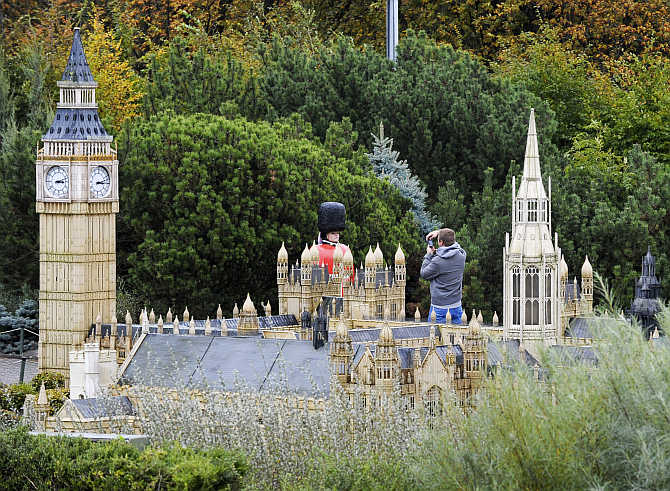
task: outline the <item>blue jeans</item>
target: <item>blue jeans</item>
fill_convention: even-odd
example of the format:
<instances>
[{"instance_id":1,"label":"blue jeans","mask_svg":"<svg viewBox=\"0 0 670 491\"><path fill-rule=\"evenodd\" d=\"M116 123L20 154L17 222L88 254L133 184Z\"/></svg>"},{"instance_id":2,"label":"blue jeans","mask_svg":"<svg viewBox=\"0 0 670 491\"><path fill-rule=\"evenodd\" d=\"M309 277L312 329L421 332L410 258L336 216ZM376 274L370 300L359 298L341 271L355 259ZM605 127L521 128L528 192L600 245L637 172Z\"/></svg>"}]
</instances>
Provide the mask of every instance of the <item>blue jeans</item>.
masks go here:
<instances>
[{"instance_id":1,"label":"blue jeans","mask_svg":"<svg viewBox=\"0 0 670 491\"><path fill-rule=\"evenodd\" d=\"M436 322L442 324L446 323L446 315L448 309L452 319L452 324L461 324L462 312L462 306L457 307L453 308L447 309L437 308L431 305L428 317L429 322L432 316L432 312L435 311L436 315Z\"/></svg>"}]
</instances>

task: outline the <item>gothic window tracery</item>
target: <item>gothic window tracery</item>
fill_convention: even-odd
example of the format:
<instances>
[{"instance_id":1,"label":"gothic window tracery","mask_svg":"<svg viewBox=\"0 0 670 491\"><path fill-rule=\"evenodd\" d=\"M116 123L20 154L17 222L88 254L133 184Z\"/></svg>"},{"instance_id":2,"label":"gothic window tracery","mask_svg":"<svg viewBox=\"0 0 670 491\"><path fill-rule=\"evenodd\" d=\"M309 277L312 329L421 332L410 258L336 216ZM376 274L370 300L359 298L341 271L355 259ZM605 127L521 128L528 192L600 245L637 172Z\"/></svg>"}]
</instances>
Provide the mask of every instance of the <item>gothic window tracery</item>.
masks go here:
<instances>
[{"instance_id":1,"label":"gothic window tracery","mask_svg":"<svg viewBox=\"0 0 670 491\"><path fill-rule=\"evenodd\" d=\"M526 268L525 283L525 325L539 325L539 270L534 266L530 266Z\"/></svg>"},{"instance_id":2,"label":"gothic window tracery","mask_svg":"<svg viewBox=\"0 0 670 491\"><path fill-rule=\"evenodd\" d=\"M521 284L520 275L520 269L517 265L512 268L512 291L513 313L513 325L520 325L520 282Z\"/></svg>"},{"instance_id":3,"label":"gothic window tracery","mask_svg":"<svg viewBox=\"0 0 670 491\"><path fill-rule=\"evenodd\" d=\"M441 413L442 408L441 407L441 391L439 387L433 386L428 390L424 399L424 403L427 410L430 416L435 416Z\"/></svg>"},{"instance_id":4,"label":"gothic window tracery","mask_svg":"<svg viewBox=\"0 0 670 491\"><path fill-rule=\"evenodd\" d=\"M552 281L553 275L552 268L546 266L545 271L545 325L552 325Z\"/></svg>"}]
</instances>

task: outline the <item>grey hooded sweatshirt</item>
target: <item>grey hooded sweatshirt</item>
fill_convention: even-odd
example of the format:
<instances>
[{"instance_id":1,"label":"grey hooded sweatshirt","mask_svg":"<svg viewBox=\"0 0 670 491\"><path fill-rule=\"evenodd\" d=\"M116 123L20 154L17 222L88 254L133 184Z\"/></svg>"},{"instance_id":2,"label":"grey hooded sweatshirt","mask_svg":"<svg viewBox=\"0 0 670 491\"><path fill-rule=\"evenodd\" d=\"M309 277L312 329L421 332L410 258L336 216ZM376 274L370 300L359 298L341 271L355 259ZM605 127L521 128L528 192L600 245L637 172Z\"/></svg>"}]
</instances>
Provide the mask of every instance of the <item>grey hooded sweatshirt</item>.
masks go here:
<instances>
[{"instance_id":1,"label":"grey hooded sweatshirt","mask_svg":"<svg viewBox=\"0 0 670 491\"><path fill-rule=\"evenodd\" d=\"M423 279L430 281L431 302L433 306L440 308L453 308L461 306L462 290L462 283L465 263L466 253L456 241L451 246L438 248L434 254L426 254L423 261L420 274Z\"/></svg>"}]
</instances>

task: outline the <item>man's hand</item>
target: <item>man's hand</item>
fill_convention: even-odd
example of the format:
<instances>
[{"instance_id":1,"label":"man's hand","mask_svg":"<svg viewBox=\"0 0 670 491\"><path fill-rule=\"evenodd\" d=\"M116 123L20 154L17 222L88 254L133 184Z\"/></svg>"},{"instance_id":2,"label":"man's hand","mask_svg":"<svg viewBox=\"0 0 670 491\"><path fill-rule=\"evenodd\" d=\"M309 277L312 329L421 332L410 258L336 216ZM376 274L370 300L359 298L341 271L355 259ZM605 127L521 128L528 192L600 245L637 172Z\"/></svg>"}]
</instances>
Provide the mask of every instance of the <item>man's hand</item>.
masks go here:
<instances>
[{"instance_id":1,"label":"man's hand","mask_svg":"<svg viewBox=\"0 0 670 491\"><path fill-rule=\"evenodd\" d=\"M430 232L426 235L426 240L433 240L437 239L438 234L439 230L435 230Z\"/></svg>"}]
</instances>

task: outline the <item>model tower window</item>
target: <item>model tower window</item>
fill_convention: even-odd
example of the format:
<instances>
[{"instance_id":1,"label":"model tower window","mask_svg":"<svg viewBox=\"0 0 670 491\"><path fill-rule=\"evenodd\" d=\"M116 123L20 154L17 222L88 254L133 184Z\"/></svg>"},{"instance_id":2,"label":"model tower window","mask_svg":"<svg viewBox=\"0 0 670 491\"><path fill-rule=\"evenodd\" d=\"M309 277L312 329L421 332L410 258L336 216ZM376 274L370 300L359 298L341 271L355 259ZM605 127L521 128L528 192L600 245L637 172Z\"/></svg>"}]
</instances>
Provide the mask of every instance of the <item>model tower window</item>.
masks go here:
<instances>
[{"instance_id":1,"label":"model tower window","mask_svg":"<svg viewBox=\"0 0 670 491\"><path fill-rule=\"evenodd\" d=\"M525 284L526 294L525 321L526 325L539 325L539 274L538 269L533 266L526 268Z\"/></svg>"},{"instance_id":2,"label":"model tower window","mask_svg":"<svg viewBox=\"0 0 670 491\"><path fill-rule=\"evenodd\" d=\"M520 325L520 299L521 295L520 290L521 281L520 276L520 269L517 265L512 268L512 284L513 306L513 324L516 326Z\"/></svg>"}]
</instances>

